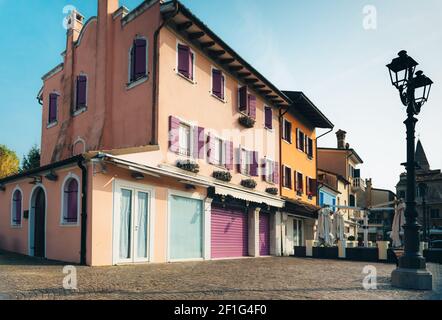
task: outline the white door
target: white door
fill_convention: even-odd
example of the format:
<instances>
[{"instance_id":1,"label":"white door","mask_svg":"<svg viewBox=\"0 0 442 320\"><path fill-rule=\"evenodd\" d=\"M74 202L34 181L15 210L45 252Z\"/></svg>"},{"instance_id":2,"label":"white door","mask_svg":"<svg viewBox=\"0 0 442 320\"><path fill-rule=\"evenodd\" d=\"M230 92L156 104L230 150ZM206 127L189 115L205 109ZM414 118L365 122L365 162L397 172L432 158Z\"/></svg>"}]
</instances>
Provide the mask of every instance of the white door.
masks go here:
<instances>
[{"instance_id":1,"label":"white door","mask_svg":"<svg viewBox=\"0 0 442 320\"><path fill-rule=\"evenodd\" d=\"M145 262L149 261L151 203L152 198L150 191L145 190L128 186L117 186L115 194L114 227L114 263L122 263Z\"/></svg>"}]
</instances>

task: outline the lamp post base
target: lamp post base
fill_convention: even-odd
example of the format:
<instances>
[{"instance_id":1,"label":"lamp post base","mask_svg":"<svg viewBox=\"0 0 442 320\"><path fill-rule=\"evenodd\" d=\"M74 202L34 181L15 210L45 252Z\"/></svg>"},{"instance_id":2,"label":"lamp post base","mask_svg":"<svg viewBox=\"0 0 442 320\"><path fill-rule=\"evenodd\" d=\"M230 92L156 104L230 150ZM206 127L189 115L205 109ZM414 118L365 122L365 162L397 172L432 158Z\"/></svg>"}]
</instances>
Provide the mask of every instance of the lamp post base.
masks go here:
<instances>
[{"instance_id":1,"label":"lamp post base","mask_svg":"<svg viewBox=\"0 0 442 320\"><path fill-rule=\"evenodd\" d=\"M416 290L432 290L432 274L428 270L424 269L408 269L399 267L392 272L391 278L393 286L398 288Z\"/></svg>"}]
</instances>

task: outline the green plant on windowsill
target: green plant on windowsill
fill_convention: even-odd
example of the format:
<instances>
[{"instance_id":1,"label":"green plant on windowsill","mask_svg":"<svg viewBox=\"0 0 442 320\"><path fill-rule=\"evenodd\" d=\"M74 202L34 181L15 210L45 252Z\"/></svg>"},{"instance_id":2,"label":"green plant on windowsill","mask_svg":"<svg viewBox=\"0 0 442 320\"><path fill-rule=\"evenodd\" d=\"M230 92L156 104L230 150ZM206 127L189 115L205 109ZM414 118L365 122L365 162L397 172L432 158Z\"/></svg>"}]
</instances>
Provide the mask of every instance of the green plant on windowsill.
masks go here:
<instances>
[{"instance_id":1,"label":"green plant on windowsill","mask_svg":"<svg viewBox=\"0 0 442 320\"><path fill-rule=\"evenodd\" d=\"M273 195L278 195L278 189L276 188L267 188L266 191L266 193Z\"/></svg>"},{"instance_id":2,"label":"green plant on windowsill","mask_svg":"<svg viewBox=\"0 0 442 320\"><path fill-rule=\"evenodd\" d=\"M200 168L198 164L192 161L188 160L179 160L178 162L177 160L176 166L181 169L187 171L194 173L199 173Z\"/></svg>"},{"instance_id":3,"label":"green plant on windowsill","mask_svg":"<svg viewBox=\"0 0 442 320\"><path fill-rule=\"evenodd\" d=\"M230 182L232 180L232 176L230 172L226 171L214 171L212 175L215 179L226 182Z\"/></svg>"},{"instance_id":4,"label":"green plant on windowsill","mask_svg":"<svg viewBox=\"0 0 442 320\"><path fill-rule=\"evenodd\" d=\"M249 116L244 115L239 118L239 123L243 126L247 128L253 128L255 125L256 121L252 118Z\"/></svg>"},{"instance_id":5,"label":"green plant on windowsill","mask_svg":"<svg viewBox=\"0 0 442 320\"><path fill-rule=\"evenodd\" d=\"M252 189L256 188L257 184L255 180L251 179L246 179L241 181L241 185L246 188Z\"/></svg>"},{"instance_id":6,"label":"green plant on windowsill","mask_svg":"<svg viewBox=\"0 0 442 320\"><path fill-rule=\"evenodd\" d=\"M354 236L349 236L347 240L350 241L355 241L356 240Z\"/></svg>"}]
</instances>

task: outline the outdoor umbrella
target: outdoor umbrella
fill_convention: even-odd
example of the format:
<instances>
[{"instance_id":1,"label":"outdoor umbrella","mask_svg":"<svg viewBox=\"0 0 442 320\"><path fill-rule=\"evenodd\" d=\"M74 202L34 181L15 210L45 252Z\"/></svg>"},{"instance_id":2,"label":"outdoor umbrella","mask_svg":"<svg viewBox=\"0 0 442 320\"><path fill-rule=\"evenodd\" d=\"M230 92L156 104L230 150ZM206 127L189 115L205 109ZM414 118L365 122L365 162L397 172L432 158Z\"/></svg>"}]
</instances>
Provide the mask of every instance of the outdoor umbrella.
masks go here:
<instances>
[{"instance_id":1,"label":"outdoor umbrella","mask_svg":"<svg viewBox=\"0 0 442 320\"><path fill-rule=\"evenodd\" d=\"M392 227L392 231L390 236L393 242L393 244L392 242L393 247L397 248L402 246L402 242L400 236L402 232L403 234L403 226L405 223L405 214L404 216L406 206L405 203L401 202L400 204L396 206L395 211L395 213Z\"/></svg>"},{"instance_id":2,"label":"outdoor umbrella","mask_svg":"<svg viewBox=\"0 0 442 320\"><path fill-rule=\"evenodd\" d=\"M337 240L344 240L344 231L345 225L344 218L341 212L340 213L339 211L334 214L333 225L333 231L334 235Z\"/></svg>"},{"instance_id":3,"label":"outdoor umbrella","mask_svg":"<svg viewBox=\"0 0 442 320\"><path fill-rule=\"evenodd\" d=\"M317 239L327 245L331 245L331 239L330 235L331 231L331 220L330 215L331 211L330 208L324 208L319 211L318 218L318 226Z\"/></svg>"}]
</instances>

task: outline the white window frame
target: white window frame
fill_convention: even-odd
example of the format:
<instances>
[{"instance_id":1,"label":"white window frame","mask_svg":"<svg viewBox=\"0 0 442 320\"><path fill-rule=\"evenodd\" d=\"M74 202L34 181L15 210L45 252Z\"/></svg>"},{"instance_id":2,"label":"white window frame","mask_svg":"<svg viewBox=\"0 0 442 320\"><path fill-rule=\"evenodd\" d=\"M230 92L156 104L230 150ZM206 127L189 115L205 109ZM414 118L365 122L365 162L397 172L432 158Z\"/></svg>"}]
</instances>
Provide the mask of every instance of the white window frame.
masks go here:
<instances>
[{"instance_id":1,"label":"white window frame","mask_svg":"<svg viewBox=\"0 0 442 320\"><path fill-rule=\"evenodd\" d=\"M213 165L220 167L225 168L225 163L226 161L225 156L226 158L225 142L222 138L216 135L211 132L210 135L211 139L215 139L216 142L219 143L219 147L220 147L218 155L220 157L219 161L214 163ZM216 159L214 158L212 159L216 161Z\"/></svg>"},{"instance_id":2,"label":"white window frame","mask_svg":"<svg viewBox=\"0 0 442 320\"><path fill-rule=\"evenodd\" d=\"M212 97L224 103L226 103L226 75L222 70L221 68L217 68L216 66L212 65L211 68L211 90L210 92ZM223 88L224 96L225 97L221 98L214 94L213 89L213 71L215 70L220 71L222 76L224 80L223 83Z\"/></svg>"},{"instance_id":3,"label":"white window frame","mask_svg":"<svg viewBox=\"0 0 442 320\"><path fill-rule=\"evenodd\" d=\"M298 196L298 175L302 175L302 179L301 180L303 192L302 194L306 194L304 186L304 179L305 175L300 171L296 171L295 184L295 191Z\"/></svg>"},{"instance_id":4,"label":"white window frame","mask_svg":"<svg viewBox=\"0 0 442 320\"><path fill-rule=\"evenodd\" d=\"M179 146L178 155L186 157L191 158L193 154L193 126L187 122L180 120L179 129L178 127L179 133L179 143L178 141ZM182 135L183 132L181 131L184 126L189 128L189 133L188 144L189 142L188 149L188 154L182 152L183 148L181 143Z\"/></svg>"},{"instance_id":5,"label":"white window frame","mask_svg":"<svg viewBox=\"0 0 442 320\"><path fill-rule=\"evenodd\" d=\"M270 131L272 132L274 128L273 121L273 115L274 115L273 111L273 107L272 107L268 105L264 104L264 118L263 116L264 121L263 125L265 129ZM265 112L266 108L269 108L271 110L272 114L272 128L268 128L266 125L266 121Z\"/></svg>"},{"instance_id":6,"label":"white window frame","mask_svg":"<svg viewBox=\"0 0 442 320\"><path fill-rule=\"evenodd\" d=\"M270 158L266 156L264 159L265 163L265 171L264 173L266 182L271 184L275 184L272 178L272 172L274 175L275 167L275 161L274 161Z\"/></svg>"},{"instance_id":7,"label":"white window frame","mask_svg":"<svg viewBox=\"0 0 442 320\"><path fill-rule=\"evenodd\" d=\"M284 170L289 169L290 171L290 176L294 172L291 167L286 165L282 165L282 174L283 188L287 190L292 190L292 188L290 187L293 185L293 181L292 177L290 182L291 186L289 187L288 188L285 184L286 176L286 171Z\"/></svg>"},{"instance_id":8,"label":"white window frame","mask_svg":"<svg viewBox=\"0 0 442 320\"><path fill-rule=\"evenodd\" d=\"M131 89L148 80L149 76L149 42L147 37L139 35L137 35L132 39L132 44L129 49L128 56L128 79L126 87L127 89ZM138 39L142 39L146 41L146 75L143 77L137 80L132 81L131 78L132 62L131 57L131 53L134 47L134 41Z\"/></svg>"},{"instance_id":9,"label":"white window frame","mask_svg":"<svg viewBox=\"0 0 442 320\"><path fill-rule=\"evenodd\" d=\"M237 111L242 115L249 116L249 106L248 101L249 91L247 86L242 84L238 83L237 94ZM240 89L245 86L247 87L247 106L246 110L242 111L240 109Z\"/></svg>"},{"instance_id":10,"label":"white window frame","mask_svg":"<svg viewBox=\"0 0 442 320\"><path fill-rule=\"evenodd\" d=\"M241 160L240 166L241 170L241 174L248 177L251 177L250 167L251 161L250 157L251 151L247 149L244 147L240 146L240 150L241 154L240 158ZM245 151L247 157L243 157Z\"/></svg>"},{"instance_id":11,"label":"white window frame","mask_svg":"<svg viewBox=\"0 0 442 320\"><path fill-rule=\"evenodd\" d=\"M78 176L71 172L69 172L64 179L62 184L61 187L61 203L60 226L65 227L78 227L80 224L81 199L81 186L80 179ZM77 206L77 221L74 223L65 221L65 212L67 217L67 202L65 198L65 188L67 185L67 183L72 179L76 180L78 185Z\"/></svg>"},{"instance_id":12,"label":"white window frame","mask_svg":"<svg viewBox=\"0 0 442 320\"><path fill-rule=\"evenodd\" d=\"M10 217L11 227L15 229L19 229L22 228L23 222L23 214L24 210L23 205L23 197L24 195L22 189L17 185L12 192L11 197L11 213ZM20 220L20 224L18 224L14 223L15 208L14 207L14 195L16 191L19 191L21 194L21 205Z\"/></svg>"},{"instance_id":13,"label":"white window frame","mask_svg":"<svg viewBox=\"0 0 442 320\"><path fill-rule=\"evenodd\" d=\"M193 84L197 84L196 79L196 60L197 58L196 53L189 44L184 42L177 39L176 46L176 57L175 72L177 75ZM179 72L179 67L178 69L179 61L179 45L181 45L189 47L191 54L193 54L193 58L192 73L193 77L192 79L187 77Z\"/></svg>"},{"instance_id":14,"label":"white window frame","mask_svg":"<svg viewBox=\"0 0 442 320\"><path fill-rule=\"evenodd\" d=\"M307 153L305 152L306 146L306 139L307 135L299 128L298 129L297 127L296 132L297 150L303 153ZM300 148L301 142L303 140L304 150ZM302 133L304 137L302 140L301 137L301 133Z\"/></svg>"}]
</instances>

